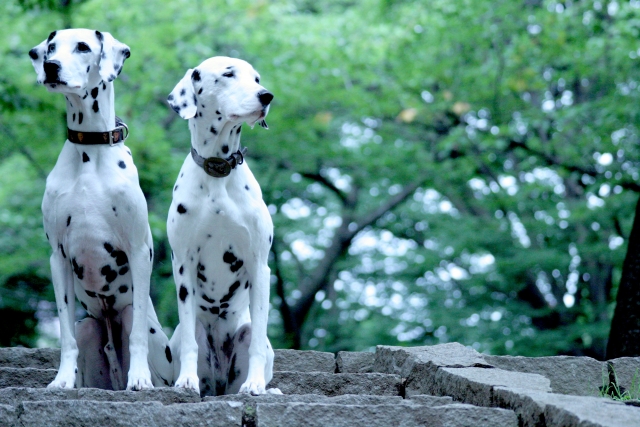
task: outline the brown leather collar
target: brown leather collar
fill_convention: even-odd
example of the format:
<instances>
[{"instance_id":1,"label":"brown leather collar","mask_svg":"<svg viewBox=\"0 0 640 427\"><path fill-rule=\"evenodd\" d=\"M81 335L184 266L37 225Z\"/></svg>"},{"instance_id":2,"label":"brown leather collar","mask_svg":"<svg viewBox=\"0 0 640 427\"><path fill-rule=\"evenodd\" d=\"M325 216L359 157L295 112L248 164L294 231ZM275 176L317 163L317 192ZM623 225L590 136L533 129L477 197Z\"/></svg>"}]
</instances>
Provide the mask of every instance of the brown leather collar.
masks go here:
<instances>
[{"instance_id":1,"label":"brown leather collar","mask_svg":"<svg viewBox=\"0 0 640 427\"><path fill-rule=\"evenodd\" d=\"M93 145L108 144L112 146L117 143L122 142L129 136L129 130L127 125L118 118L116 118L116 128L110 131L104 132L87 132L77 131L67 128L67 137L70 142L83 145Z\"/></svg>"},{"instance_id":2,"label":"brown leather collar","mask_svg":"<svg viewBox=\"0 0 640 427\"><path fill-rule=\"evenodd\" d=\"M240 149L225 159L224 158L214 157L204 158L197 153L196 149L192 147L190 152L195 163L203 169L210 176L219 178L228 176L235 167L242 164L247 151L246 147Z\"/></svg>"}]
</instances>

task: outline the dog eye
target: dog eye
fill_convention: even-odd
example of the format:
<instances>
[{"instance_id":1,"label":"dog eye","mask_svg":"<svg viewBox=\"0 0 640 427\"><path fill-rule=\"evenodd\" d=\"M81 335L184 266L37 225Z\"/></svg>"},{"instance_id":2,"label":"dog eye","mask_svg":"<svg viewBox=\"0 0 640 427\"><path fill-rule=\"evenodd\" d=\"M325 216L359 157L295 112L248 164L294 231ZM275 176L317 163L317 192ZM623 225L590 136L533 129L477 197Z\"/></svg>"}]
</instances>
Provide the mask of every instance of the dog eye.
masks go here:
<instances>
[{"instance_id":1,"label":"dog eye","mask_svg":"<svg viewBox=\"0 0 640 427\"><path fill-rule=\"evenodd\" d=\"M229 78L234 77L234 73L232 72L227 72L223 74L222 75L222 76L227 77Z\"/></svg>"},{"instance_id":2,"label":"dog eye","mask_svg":"<svg viewBox=\"0 0 640 427\"><path fill-rule=\"evenodd\" d=\"M255 79L255 82L259 84L260 82L260 80L257 76Z\"/></svg>"},{"instance_id":3,"label":"dog eye","mask_svg":"<svg viewBox=\"0 0 640 427\"><path fill-rule=\"evenodd\" d=\"M52 53L55 51L55 47L56 49L55 43L53 43L48 46L48 53Z\"/></svg>"},{"instance_id":4,"label":"dog eye","mask_svg":"<svg viewBox=\"0 0 640 427\"><path fill-rule=\"evenodd\" d=\"M89 46L85 43L83 42L79 42L77 46L77 50L80 52L91 52L91 50Z\"/></svg>"}]
</instances>

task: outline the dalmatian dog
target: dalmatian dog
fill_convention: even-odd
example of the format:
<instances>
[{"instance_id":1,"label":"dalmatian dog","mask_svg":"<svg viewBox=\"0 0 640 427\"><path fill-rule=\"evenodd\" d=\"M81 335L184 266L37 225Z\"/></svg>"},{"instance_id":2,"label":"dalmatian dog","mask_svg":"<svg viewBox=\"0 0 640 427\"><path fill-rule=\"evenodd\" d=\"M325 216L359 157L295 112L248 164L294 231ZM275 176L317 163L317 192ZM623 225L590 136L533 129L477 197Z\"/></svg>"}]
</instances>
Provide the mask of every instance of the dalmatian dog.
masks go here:
<instances>
[{"instance_id":1,"label":"dalmatian dog","mask_svg":"<svg viewBox=\"0 0 640 427\"><path fill-rule=\"evenodd\" d=\"M153 251L145 198L140 188L137 171L129 149L124 145L125 131L114 115L114 82L131 50L108 33L83 29L53 31L49 37L29 52L39 82L51 92L63 93L66 98L68 135L54 168L48 176L42 206L45 232L53 251L50 263L61 334L61 360L57 375L48 388L92 387L118 390L126 388L132 390L150 389L155 385L171 385L173 378L172 358L168 341L159 323L149 296ZM75 325L75 296L89 315Z\"/></svg>"},{"instance_id":2,"label":"dalmatian dog","mask_svg":"<svg viewBox=\"0 0 640 427\"><path fill-rule=\"evenodd\" d=\"M169 343L174 356L175 386L199 391L203 395L281 393L276 389L265 389L272 377L274 352L267 337L270 279L270 271L267 262L273 235L273 225L259 185L245 161L240 139L243 122L267 128L265 119L273 95L260 85L260 76L249 63L239 59L213 56L187 72L168 97L169 104L183 119L188 119L191 133L191 153L186 157L173 190L173 198L168 217L167 231L172 250L172 263L178 298L179 323Z\"/></svg>"}]
</instances>

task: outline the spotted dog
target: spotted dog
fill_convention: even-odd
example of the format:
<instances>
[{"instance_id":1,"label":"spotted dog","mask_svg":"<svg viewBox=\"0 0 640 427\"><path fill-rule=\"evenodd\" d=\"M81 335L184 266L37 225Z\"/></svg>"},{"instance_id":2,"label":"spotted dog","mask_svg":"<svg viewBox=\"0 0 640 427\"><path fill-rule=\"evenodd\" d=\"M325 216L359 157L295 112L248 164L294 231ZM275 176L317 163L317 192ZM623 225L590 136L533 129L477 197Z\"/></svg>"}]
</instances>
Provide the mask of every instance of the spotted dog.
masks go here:
<instances>
[{"instance_id":1,"label":"spotted dog","mask_svg":"<svg viewBox=\"0 0 640 427\"><path fill-rule=\"evenodd\" d=\"M178 298L179 324L169 344L175 357L175 386L200 391L202 395L242 393L263 394L272 377L273 351L267 336L270 278L267 260L273 236L273 225L258 183L244 160L240 139L243 122L267 127L265 119L273 95L260 85L258 73L246 61L225 57L214 57L189 70L168 96L169 105L184 119L188 119L191 133L191 153L184 162L173 190L173 198L168 217L167 231L172 250L172 263ZM280 393L276 388L268 392Z\"/></svg>"},{"instance_id":2,"label":"spotted dog","mask_svg":"<svg viewBox=\"0 0 640 427\"><path fill-rule=\"evenodd\" d=\"M45 231L53 252L50 263L61 334L61 363L57 374L49 388L93 387L111 389L147 389L157 385L170 385L173 378L172 359L167 337L162 330L150 300L149 291L153 252L145 198L139 186L137 171L128 148L123 143L124 131L122 126L116 126L113 80L119 75L125 60L130 54L129 48L112 37L110 33L81 29L53 31L49 37L29 52L38 79L50 92L63 93L66 99L68 136L56 163L48 177L42 207ZM76 296L89 316L74 325Z\"/></svg>"}]
</instances>

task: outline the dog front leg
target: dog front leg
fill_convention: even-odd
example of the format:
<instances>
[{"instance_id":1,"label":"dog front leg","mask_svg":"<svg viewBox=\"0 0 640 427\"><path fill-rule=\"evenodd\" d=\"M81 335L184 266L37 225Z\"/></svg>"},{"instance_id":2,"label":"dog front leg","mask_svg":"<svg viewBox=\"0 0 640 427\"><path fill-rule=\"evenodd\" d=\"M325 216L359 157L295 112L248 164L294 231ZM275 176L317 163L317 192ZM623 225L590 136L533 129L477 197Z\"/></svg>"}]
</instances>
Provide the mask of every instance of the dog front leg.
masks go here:
<instances>
[{"instance_id":1,"label":"dog front leg","mask_svg":"<svg viewBox=\"0 0 640 427\"><path fill-rule=\"evenodd\" d=\"M174 253L173 269L178 299L178 310L180 326L181 330L179 347L180 357L180 372L178 378L175 383L175 387L185 388L194 390L199 393L199 381L197 373L198 353L198 346L195 335L196 329L196 319L194 289L194 285L196 282L196 269L193 263L188 263L185 254Z\"/></svg>"},{"instance_id":2,"label":"dog front leg","mask_svg":"<svg viewBox=\"0 0 640 427\"><path fill-rule=\"evenodd\" d=\"M146 244L134 249L129 257L133 284L133 317L129 339L130 365L128 375L127 390L140 390L153 388L148 362L148 342L147 315L149 300L151 266L150 249Z\"/></svg>"},{"instance_id":3,"label":"dog front leg","mask_svg":"<svg viewBox=\"0 0 640 427\"><path fill-rule=\"evenodd\" d=\"M251 328L252 332L250 345L248 350L249 356L249 361L247 379L240 388L240 393L249 393L253 395L266 394L266 383L265 376L266 366L269 361L272 363L272 358L268 358L268 353L273 351L268 343L267 336L268 309L269 307L269 291L270 287L269 278L270 271L267 265L259 265L254 276L255 282L250 290L250 306Z\"/></svg>"},{"instance_id":4,"label":"dog front leg","mask_svg":"<svg viewBox=\"0 0 640 427\"><path fill-rule=\"evenodd\" d=\"M78 353L77 343L75 337L75 295L73 287L73 280L71 267L62 254L60 249L52 254L50 261L54 290L60 325L61 358L59 370L55 378L48 386L48 388L64 388L69 389L74 388L76 376Z\"/></svg>"}]
</instances>

